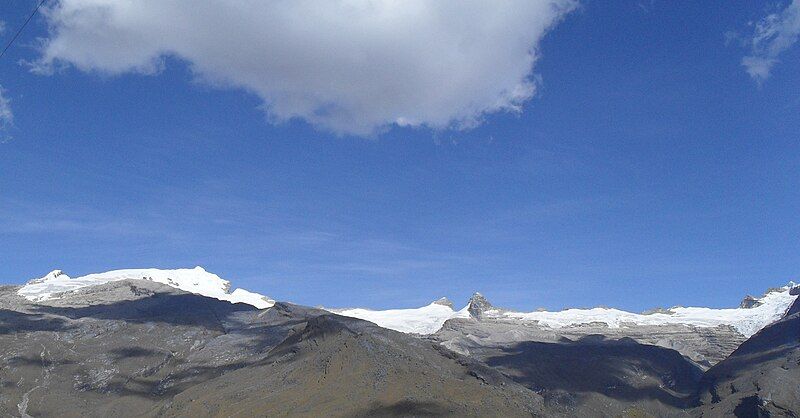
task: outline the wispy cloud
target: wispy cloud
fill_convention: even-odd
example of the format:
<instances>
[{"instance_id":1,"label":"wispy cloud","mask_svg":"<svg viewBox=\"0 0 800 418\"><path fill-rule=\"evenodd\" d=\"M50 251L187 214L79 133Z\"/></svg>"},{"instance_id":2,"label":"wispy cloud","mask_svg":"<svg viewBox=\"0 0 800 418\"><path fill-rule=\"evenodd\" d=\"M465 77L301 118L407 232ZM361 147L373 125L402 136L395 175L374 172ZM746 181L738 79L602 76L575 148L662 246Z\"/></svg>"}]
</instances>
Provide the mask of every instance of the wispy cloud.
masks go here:
<instances>
[{"instance_id":1,"label":"wispy cloud","mask_svg":"<svg viewBox=\"0 0 800 418\"><path fill-rule=\"evenodd\" d=\"M151 199L131 211L117 210L58 202L33 202L0 198L0 235L39 237L45 235L55 240L71 241L78 236L83 240L119 244L121 250L134 248L141 253L173 252L201 263L217 260L260 266L271 275L308 279L338 277L401 278L421 272L446 270L472 263L473 259L408 244L402 241L356 233L334 222L315 224L288 216L281 211L274 211L254 202L226 197L197 199L191 193L174 191L167 200Z\"/></svg>"},{"instance_id":2,"label":"wispy cloud","mask_svg":"<svg viewBox=\"0 0 800 418\"><path fill-rule=\"evenodd\" d=\"M7 91L0 85L0 143L8 142L11 138L8 134L8 129L13 125L14 115L11 106L11 101L7 96ZM0 30L2 27L0 24Z\"/></svg>"},{"instance_id":3,"label":"wispy cloud","mask_svg":"<svg viewBox=\"0 0 800 418\"><path fill-rule=\"evenodd\" d=\"M49 205L38 205L27 202L6 199L0 201L0 233L7 234L36 234L45 233L49 234L72 233L87 235L141 235L152 229L146 228L141 223L107 215L90 208L68 205L61 203Z\"/></svg>"},{"instance_id":4,"label":"wispy cloud","mask_svg":"<svg viewBox=\"0 0 800 418\"><path fill-rule=\"evenodd\" d=\"M790 48L797 42L800 35L800 0L794 0L782 10L769 14L754 24L754 31L752 36L746 39L746 43L750 49L750 54L742 58L742 64L747 72L756 82L761 83L770 77L772 69L779 61L779 57L782 53Z\"/></svg>"}]
</instances>

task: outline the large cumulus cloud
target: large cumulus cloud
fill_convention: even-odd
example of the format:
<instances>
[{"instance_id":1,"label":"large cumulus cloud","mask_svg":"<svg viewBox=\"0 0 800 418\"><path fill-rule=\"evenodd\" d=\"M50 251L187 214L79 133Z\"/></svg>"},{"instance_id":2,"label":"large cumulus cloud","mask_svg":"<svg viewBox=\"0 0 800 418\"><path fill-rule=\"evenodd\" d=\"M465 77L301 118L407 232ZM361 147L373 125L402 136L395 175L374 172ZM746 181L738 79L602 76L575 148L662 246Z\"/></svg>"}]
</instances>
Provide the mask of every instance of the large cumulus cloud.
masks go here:
<instances>
[{"instance_id":1,"label":"large cumulus cloud","mask_svg":"<svg viewBox=\"0 0 800 418\"><path fill-rule=\"evenodd\" d=\"M336 133L368 135L392 125L427 126L435 129L470 126L479 122L483 115L499 111L515 111L534 95L536 87L532 74L540 40L564 15L576 7L572 0L139 0L61 0L44 11L50 31L34 69L45 72L67 64L82 70L107 74L134 73L155 74L164 66L164 57L173 56L185 60L198 80L219 87L242 88L259 96L271 121L299 118Z\"/></svg>"}]
</instances>

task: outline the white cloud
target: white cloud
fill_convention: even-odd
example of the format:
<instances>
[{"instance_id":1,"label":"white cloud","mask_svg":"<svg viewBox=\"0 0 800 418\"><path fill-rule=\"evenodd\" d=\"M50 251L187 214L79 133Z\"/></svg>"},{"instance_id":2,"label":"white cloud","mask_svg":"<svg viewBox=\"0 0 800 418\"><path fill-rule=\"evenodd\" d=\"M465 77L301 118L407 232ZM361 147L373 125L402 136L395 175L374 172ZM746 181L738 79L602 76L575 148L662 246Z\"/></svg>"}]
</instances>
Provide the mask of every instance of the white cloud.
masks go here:
<instances>
[{"instance_id":1,"label":"white cloud","mask_svg":"<svg viewBox=\"0 0 800 418\"><path fill-rule=\"evenodd\" d=\"M796 43L800 34L800 0L793 0L786 8L779 12L768 15L756 23L753 36L748 42L751 49L751 54L743 58L742 63L749 75L759 83L767 79L774 65L779 62L778 56Z\"/></svg>"},{"instance_id":2,"label":"white cloud","mask_svg":"<svg viewBox=\"0 0 800 418\"><path fill-rule=\"evenodd\" d=\"M8 142L11 138L6 133L7 129L13 125L14 116L11 107L11 100L7 96L7 91L0 85L0 143Z\"/></svg>"},{"instance_id":3,"label":"white cloud","mask_svg":"<svg viewBox=\"0 0 800 418\"><path fill-rule=\"evenodd\" d=\"M156 74L163 66L166 55L186 60L197 80L216 86L242 88L259 96L270 119L279 122L298 117L333 132L368 135L392 125L427 126L435 129L473 126L486 114L501 111L516 111L535 94L536 85L532 73L540 40L563 16L576 7L577 0L206 0L62 0L44 11L51 32L33 69L46 72L59 65L72 65L81 70L108 74L133 73Z\"/></svg>"}]
</instances>

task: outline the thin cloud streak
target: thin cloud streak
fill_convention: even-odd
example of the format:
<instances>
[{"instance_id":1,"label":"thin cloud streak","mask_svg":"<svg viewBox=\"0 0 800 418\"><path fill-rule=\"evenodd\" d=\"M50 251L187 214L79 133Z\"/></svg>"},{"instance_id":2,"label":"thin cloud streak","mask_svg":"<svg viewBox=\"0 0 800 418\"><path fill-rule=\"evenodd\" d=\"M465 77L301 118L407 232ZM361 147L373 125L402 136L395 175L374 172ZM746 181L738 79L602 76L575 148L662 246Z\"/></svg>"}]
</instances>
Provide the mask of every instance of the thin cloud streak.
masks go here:
<instances>
[{"instance_id":1,"label":"thin cloud streak","mask_svg":"<svg viewBox=\"0 0 800 418\"><path fill-rule=\"evenodd\" d=\"M122 220L118 217L104 214L90 208L58 204L48 208L29 203L11 200L2 200L0 204L0 234L81 234L117 236L132 235L145 235L154 233L154 229L148 228L139 222L130 220Z\"/></svg>"},{"instance_id":2,"label":"thin cloud streak","mask_svg":"<svg viewBox=\"0 0 800 418\"><path fill-rule=\"evenodd\" d=\"M9 142L12 138L7 133L8 129L12 127L14 122L14 114L11 107L11 101L7 96L7 91L0 84L0 143ZM2 25L0 25L0 33L2 33Z\"/></svg>"}]
</instances>

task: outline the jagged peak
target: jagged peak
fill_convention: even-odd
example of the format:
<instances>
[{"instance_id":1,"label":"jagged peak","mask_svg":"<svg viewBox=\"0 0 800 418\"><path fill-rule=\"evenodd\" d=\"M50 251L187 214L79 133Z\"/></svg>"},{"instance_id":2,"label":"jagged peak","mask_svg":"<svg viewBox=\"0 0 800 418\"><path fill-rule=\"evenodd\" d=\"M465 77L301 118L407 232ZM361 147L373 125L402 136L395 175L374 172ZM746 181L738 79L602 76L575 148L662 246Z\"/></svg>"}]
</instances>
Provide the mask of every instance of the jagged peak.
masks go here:
<instances>
[{"instance_id":1,"label":"jagged peak","mask_svg":"<svg viewBox=\"0 0 800 418\"><path fill-rule=\"evenodd\" d=\"M489 302L487 298L480 293L476 292L470 297L467 309L472 317L481 318L486 311L495 309L493 305Z\"/></svg>"},{"instance_id":2,"label":"jagged peak","mask_svg":"<svg viewBox=\"0 0 800 418\"><path fill-rule=\"evenodd\" d=\"M485 299L485 295L484 297L482 293L476 291L471 295L469 300L470 302L474 300L475 299Z\"/></svg>"},{"instance_id":3,"label":"jagged peak","mask_svg":"<svg viewBox=\"0 0 800 418\"><path fill-rule=\"evenodd\" d=\"M444 306L448 307L452 309L454 308L454 306L452 302L446 297L442 297L432 302L432 304Z\"/></svg>"}]
</instances>

